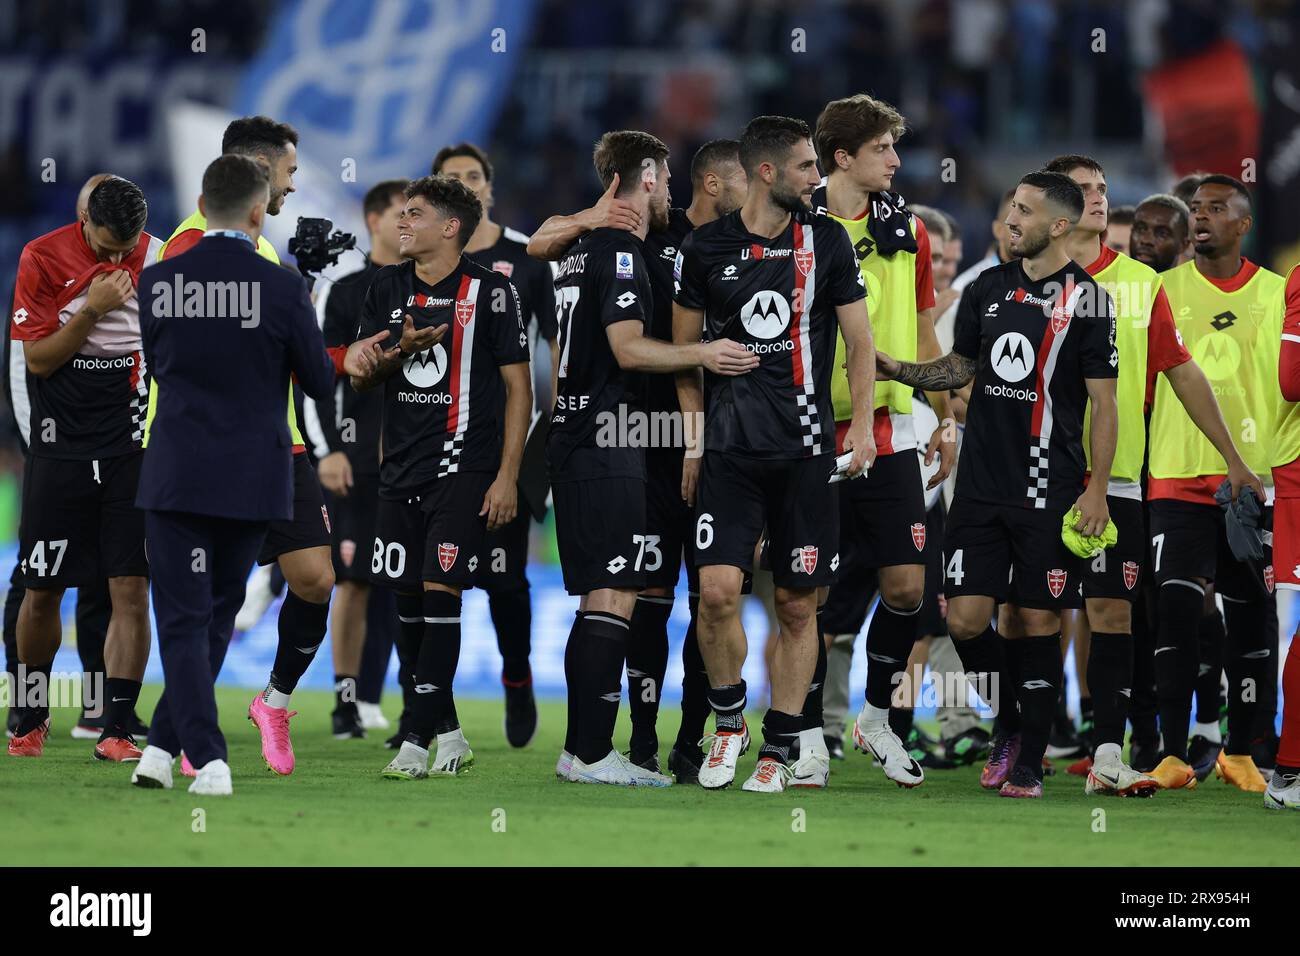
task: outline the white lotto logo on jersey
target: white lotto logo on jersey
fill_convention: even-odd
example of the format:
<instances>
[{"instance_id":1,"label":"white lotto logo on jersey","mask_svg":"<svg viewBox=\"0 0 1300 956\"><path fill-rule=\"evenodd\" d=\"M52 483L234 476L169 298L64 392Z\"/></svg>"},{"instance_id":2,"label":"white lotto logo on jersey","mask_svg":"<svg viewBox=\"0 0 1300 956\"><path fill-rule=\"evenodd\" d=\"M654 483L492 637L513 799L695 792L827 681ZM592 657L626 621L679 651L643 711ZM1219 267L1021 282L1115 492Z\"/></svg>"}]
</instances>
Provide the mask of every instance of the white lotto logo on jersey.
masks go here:
<instances>
[{"instance_id":1,"label":"white lotto logo on jersey","mask_svg":"<svg viewBox=\"0 0 1300 956\"><path fill-rule=\"evenodd\" d=\"M1009 383L1018 383L1024 380L1034 369L1036 353L1028 338L1020 332L1012 331L1001 334L995 342L990 357L993 369L1000 378Z\"/></svg>"},{"instance_id":2,"label":"white lotto logo on jersey","mask_svg":"<svg viewBox=\"0 0 1300 956\"><path fill-rule=\"evenodd\" d=\"M633 279L633 260L631 254L626 252L618 252L616 255L616 277L620 279Z\"/></svg>"},{"instance_id":3,"label":"white lotto logo on jersey","mask_svg":"<svg viewBox=\"0 0 1300 956\"><path fill-rule=\"evenodd\" d=\"M746 331L752 336L759 339L770 340L780 336L788 327L791 317L790 308L784 297L778 292L765 290L756 293L741 310L741 321Z\"/></svg>"},{"instance_id":4,"label":"white lotto logo on jersey","mask_svg":"<svg viewBox=\"0 0 1300 956\"><path fill-rule=\"evenodd\" d=\"M413 355L402 364L403 376L414 386L420 388L430 388L439 384L447 372L448 363L446 351L440 343L435 343L431 348Z\"/></svg>"}]
</instances>

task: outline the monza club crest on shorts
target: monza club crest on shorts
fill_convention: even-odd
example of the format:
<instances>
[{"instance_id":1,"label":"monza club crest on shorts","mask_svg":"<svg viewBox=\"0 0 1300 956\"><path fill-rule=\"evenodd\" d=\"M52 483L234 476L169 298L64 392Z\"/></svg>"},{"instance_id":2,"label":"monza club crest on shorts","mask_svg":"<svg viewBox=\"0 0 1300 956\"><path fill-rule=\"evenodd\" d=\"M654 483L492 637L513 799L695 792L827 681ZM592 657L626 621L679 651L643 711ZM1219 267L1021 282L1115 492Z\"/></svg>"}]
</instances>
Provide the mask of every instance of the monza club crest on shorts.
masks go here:
<instances>
[{"instance_id":1,"label":"monza club crest on shorts","mask_svg":"<svg viewBox=\"0 0 1300 956\"><path fill-rule=\"evenodd\" d=\"M1068 575L1066 571L1058 568L1047 571L1047 581L1049 591L1054 598L1059 598L1064 591Z\"/></svg>"},{"instance_id":2,"label":"monza club crest on shorts","mask_svg":"<svg viewBox=\"0 0 1300 956\"><path fill-rule=\"evenodd\" d=\"M1139 567L1137 563L1132 561L1124 561L1122 567L1123 579L1126 589L1133 590L1137 582L1139 575Z\"/></svg>"},{"instance_id":3,"label":"monza club crest on shorts","mask_svg":"<svg viewBox=\"0 0 1300 956\"><path fill-rule=\"evenodd\" d=\"M910 525L911 536L914 545L918 551L923 551L926 539L926 527L924 523L914 523Z\"/></svg>"},{"instance_id":4,"label":"monza club crest on shorts","mask_svg":"<svg viewBox=\"0 0 1300 956\"><path fill-rule=\"evenodd\" d=\"M811 574L815 571L818 559L818 546L804 546L799 549L799 557L800 565L804 573Z\"/></svg>"},{"instance_id":5,"label":"monza club crest on shorts","mask_svg":"<svg viewBox=\"0 0 1300 956\"><path fill-rule=\"evenodd\" d=\"M814 255L812 250L804 249L798 249L794 251L794 258L796 266L801 274L806 278L811 270L813 263Z\"/></svg>"},{"instance_id":6,"label":"monza club crest on shorts","mask_svg":"<svg viewBox=\"0 0 1300 956\"><path fill-rule=\"evenodd\" d=\"M1263 572L1263 579L1266 589L1270 594L1274 592L1275 588L1275 575L1273 566L1270 564L1264 567Z\"/></svg>"},{"instance_id":7,"label":"monza club crest on shorts","mask_svg":"<svg viewBox=\"0 0 1300 956\"><path fill-rule=\"evenodd\" d=\"M438 558L440 566L444 572L449 572L455 563L458 555L459 548L457 544L444 542L438 545Z\"/></svg>"}]
</instances>

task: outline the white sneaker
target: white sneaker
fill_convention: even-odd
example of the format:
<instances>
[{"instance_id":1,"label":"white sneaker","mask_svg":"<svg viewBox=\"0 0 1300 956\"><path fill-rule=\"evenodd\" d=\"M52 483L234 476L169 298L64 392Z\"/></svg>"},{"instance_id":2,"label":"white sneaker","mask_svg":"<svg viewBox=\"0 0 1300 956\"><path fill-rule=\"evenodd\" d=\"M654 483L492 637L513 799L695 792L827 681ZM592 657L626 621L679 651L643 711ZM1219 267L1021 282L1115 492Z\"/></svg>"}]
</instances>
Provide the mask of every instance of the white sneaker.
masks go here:
<instances>
[{"instance_id":1,"label":"white sneaker","mask_svg":"<svg viewBox=\"0 0 1300 956\"><path fill-rule=\"evenodd\" d=\"M1277 810L1287 809L1300 810L1300 775L1285 778L1280 774L1274 771L1264 796L1264 804L1266 808Z\"/></svg>"},{"instance_id":2,"label":"white sneaker","mask_svg":"<svg viewBox=\"0 0 1300 956\"><path fill-rule=\"evenodd\" d=\"M208 762L204 767L198 769L194 782L188 787L188 792L199 795L220 796L233 795L230 767L224 760L216 759Z\"/></svg>"},{"instance_id":3,"label":"white sneaker","mask_svg":"<svg viewBox=\"0 0 1300 956\"><path fill-rule=\"evenodd\" d=\"M429 750L419 747L409 741L403 741L397 754L386 768L380 774L387 779L404 780L424 779L428 776Z\"/></svg>"},{"instance_id":4,"label":"white sneaker","mask_svg":"<svg viewBox=\"0 0 1300 956\"><path fill-rule=\"evenodd\" d=\"M234 623L234 631L249 631L257 625L274 599L271 587L271 565L256 568L248 582L244 602L236 616Z\"/></svg>"},{"instance_id":5,"label":"white sneaker","mask_svg":"<svg viewBox=\"0 0 1300 956\"><path fill-rule=\"evenodd\" d=\"M887 720L865 720L861 712L855 721L852 731L853 742L856 749L875 757L887 777L902 787L913 788L924 782L924 774L922 768L910 755L901 741L889 726Z\"/></svg>"},{"instance_id":6,"label":"white sneaker","mask_svg":"<svg viewBox=\"0 0 1300 956\"><path fill-rule=\"evenodd\" d=\"M823 728L801 731L799 735L799 747L800 757L790 767L793 777L787 786L802 788L826 788L829 782L830 756L825 744Z\"/></svg>"},{"instance_id":7,"label":"white sneaker","mask_svg":"<svg viewBox=\"0 0 1300 956\"><path fill-rule=\"evenodd\" d=\"M641 768L613 749L609 754L595 763L586 764L574 755L567 778L568 782L636 787L670 787L673 781L668 776Z\"/></svg>"},{"instance_id":8,"label":"white sneaker","mask_svg":"<svg viewBox=\"0 0 1300 956\"><path fill-rule=\"evenodd\" d=\"M708 752L700 768L698 779L699 785L706 789L721 789L727 787L734 781L738 759L749 749L751 739L746 722L740 732L717 732L705 736L700 742L700 747L708 747Z\"/></svg>"},{"instance_id":9,"label":"white sneaker","mask_svg":"<svg viewBox=\"0 0 1300 956\"><path fill-rule=\"evenodd\" d=\"M137 762L131 777L131 783L142 788L161 789L171 789L173 785L172 776L172 755L157 747L149 745L143 749L141 759Z\"/></svg>"},{"instance_id":10,"label":"white sneaker","mask_svg":"<svg viewBox=\"0 0 1300 956\"><path fill-rule=\"evenodd\" d=\"M555 767L555 773L557 778L568 781L575 757L566 750L562 750Z\"/></svg>"},{"instance_id":11,"label":"white sneaker","mask_svg":"<svg viewBox=\"0 0 1300 956\"><path fill-rule=\"evenodd\" d=\"M1089 770L1085 784L1085 795L1092 795L1132 797L1149 797L1162 787L1158 781L1149 775L1136 771L1116 757L1108 760L1095 761Z\"/></svg>"},{"instance_id":12,"label":"white sneaker","mask_svg":"<svg viewBox=\"0 0 1300 956\"><path fill-rule=\"evenodd\" d=\"M743 791L777 793L783 791L792 779L792 771L790 767L776 759L768 757L760 757L753 773L742 786Z\"/></svg>"},{"instance_id":13,"label":"white sneaker","mask_svg":"<svg viewBox=\"0 0 1300 956\"><path fill-rule=\"evenodd\" d=\"M438 735L436 757L429 772L433 775L444 776L456 776L469 770L474 765L474 756L462 731L459 729Z\"/></svg>"},{"instance_id":14,"label":"white sneaker","mask_svg":"<svg viewBox=\"0 0 1300 956\"><path fill-rule=\"evenodd\" d=\"M366 730L382 730L389 729L390 723L384 715L379 704L359 701L356 706L362 727Z\"/></svg>"}]
</instances>

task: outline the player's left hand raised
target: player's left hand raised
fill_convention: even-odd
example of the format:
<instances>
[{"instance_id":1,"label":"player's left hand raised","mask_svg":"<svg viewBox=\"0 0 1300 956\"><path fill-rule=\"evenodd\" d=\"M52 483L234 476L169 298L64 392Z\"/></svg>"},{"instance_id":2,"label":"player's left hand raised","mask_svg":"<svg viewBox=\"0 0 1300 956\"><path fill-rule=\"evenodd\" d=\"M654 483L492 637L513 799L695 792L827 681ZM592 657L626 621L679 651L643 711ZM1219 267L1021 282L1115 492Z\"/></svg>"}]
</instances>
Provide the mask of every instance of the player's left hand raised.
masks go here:
<instances>
[{"instance_id":1,"label":"player's left hand raised","mask_svg":"<svg viewBox=\"0 0 1300 956\"><path fill-rule=\"evenodd\" d=\"M489 531L495 531L513 521L517 513L517 490L516 481L506 476L498 475L485 495L479 517L487 516L487 527Z\"/></svg>"},{"instance_id":2,"label":"player's left hand raised","mask_svg":"<svg viewBox=\"0 0 1300 956\"><path fill-rule=\"evenodd\" d=\"M956 461L957 451L955 422L950 419L939 424L930 439L924 461L927 466L933 463L936 453L939 457L939 469L927 483L927 489L932 489L938 486L948 477Z\"/></svg>"},{"instance_id":3,"label":"player's left hand raised","mask_svg":"<svg viewBox=\"0 0 1300 956\"><path fill-rule=\"evenodd\" d=\"M1105 532L1109 519L1108 507L1106 499L1106 481L1094 481L1077 500L1074 507L1080 512L1080 518L1074 529L1088 536L1100 536Z\"/></svg>"}]
</instances>

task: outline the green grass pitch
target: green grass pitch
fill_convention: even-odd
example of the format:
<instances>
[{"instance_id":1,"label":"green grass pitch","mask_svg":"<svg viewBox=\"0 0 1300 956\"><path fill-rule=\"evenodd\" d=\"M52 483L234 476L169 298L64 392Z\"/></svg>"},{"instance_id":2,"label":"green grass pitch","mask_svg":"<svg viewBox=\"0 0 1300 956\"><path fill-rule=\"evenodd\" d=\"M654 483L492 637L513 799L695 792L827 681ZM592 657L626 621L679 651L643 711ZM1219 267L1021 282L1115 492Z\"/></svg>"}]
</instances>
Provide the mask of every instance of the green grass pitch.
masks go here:
<instances>
[{"instance_id":1,"label":"green grass pitch","mask_svg":"<svg viewBox=\"0 0 1300 956\"><path fill-rule=\"evenodd\" d=\"M68 737L75 711L55 710L52 735L41 760L0 757L0 841L8 865L352 865L1127 865L1228 865L1295 864L1300 814L1265 811L1260 795L1242 793L1211 778L1193 792L1163 792L1148 800L1086 798L1082 779L1061 774L1048 778L1043 801L1009 801L978 789L978 768L931 773L921 789L901 791L860 753L834 763L830 790L765 795L682 787L648 792L560 783L552 774L563 733L564 706L544 701L538 736L528 749L513 752L503 740L499 700L464 700L457 705L478 764L463 777L399 783L379 778L391 755L376 732L364 741L334 741L329 732L330 694L304 691L294 697L297 771L284 779L265 770L254 729L243 716L252 691L219 688L218 695L234 779L233 798L191 797L179 772L172 792L131 788L129 767L93 761L90 742ZM661 721L662 760L676 730L677 708L669 704ZM146 687L140 713L149 715L159 688ZM753 768L754 750L741 759L739 781ZM390 693L384 706L391 719L398 701ZM625 707L617 742L627 741Z\"/></svg>"}]
</instances>

